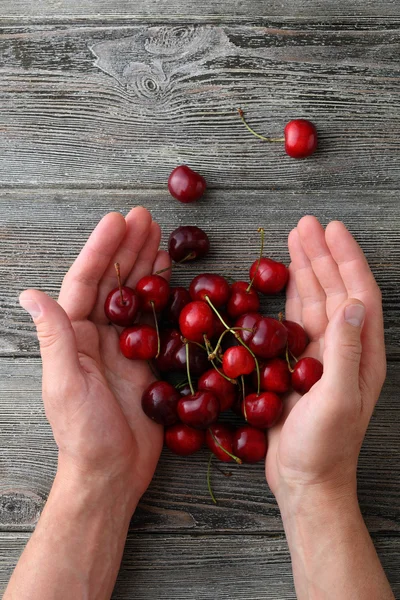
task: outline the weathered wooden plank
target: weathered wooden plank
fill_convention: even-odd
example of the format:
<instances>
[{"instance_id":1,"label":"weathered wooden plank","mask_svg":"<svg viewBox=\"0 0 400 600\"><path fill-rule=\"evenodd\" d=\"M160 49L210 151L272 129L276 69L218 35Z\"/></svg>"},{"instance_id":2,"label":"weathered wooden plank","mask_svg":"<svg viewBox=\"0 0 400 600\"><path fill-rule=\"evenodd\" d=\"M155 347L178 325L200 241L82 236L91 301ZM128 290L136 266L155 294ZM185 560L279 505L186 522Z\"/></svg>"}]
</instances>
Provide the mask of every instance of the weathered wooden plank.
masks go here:
<instances>
[{"instance_id":1,"label":"weathered wooden plank","mask_svg":"<svg viewBox=\"0 0 400 600\"><path fill-rule=\"evenodd\" d=\"M129 533L120 572L112 598L116 600L131 598L138 600L162 600L195 598L199 600L221 599L270 600L295 599L290 561L286 540L280 536L273 538L258 535L250 536L205 536L197 537L176 535L170 536L141 535ZM0 537L0 593L4 590L19 557L29 538L27 533L2 533ZM400 538L379 536L374 539L376 548L395 595L400 594L400 572L398 560L400 549Z\"/></svg>"},{"instance_id":2,"label":"weathered wooden plank","mask_svg":"<svg viewBox=\"0 0 400 600\"><path fill-rule=\"evenodd\" d=\"M322 189L335 188L398 187L400 151L398 28L382 31L332 30L237 26L145 26L129 27L47 27L5 32L0 41L3 61L0 100L4 112L0 140L0 183L7 185L77 184L134 187L164 184L172 167L186 161L203 172L212 187L236 189L244 181L251 188ZM306 161L296 161L285 156L282 144L264 144L249 135L235 113L238 106L243 106L252 125L261 132L281 135L285 122L294 117L308 117L317 124L321 137L320 152Z\"/></svg>"},{"instance_id":3,"label":"weathered wooden plank","mask_svg":"<svg viewBox=\"0 0 400 600\"><path fill-rule=\"evenodd\" d=\"M151 486L143 498L132 525L134 529L157 532L262 532L282 533L282 525L276 503L265 482L263 464L241 466L221 465L223 471L232 473L232 477L225 477L215 468L212 478L213 488L219 503L215 508L208 494L206 479L208 454L206 449L187 459L178 457L165 450ZM39 359L0 359L0 429L2 433L0 441L0 530L31 530L38 518L50 488L56 467L56 447L42 409L41 394L41 368ZM398 459L400 448L400 406L398 400L398 391L400 384L400 363L390 363L385 387L370 426L361 455L359 471L359 498L369 529L374 532L400 532L400 467Z\"/></svg>"},{"instance_id":4,"label":"weathered wooden plank","mask_svg":"<svg viewBox=\"0 0 400 600\"><path fill-rule=\"evenodd\" d=\"M0 279L2 286L0 301L0 355L38 354L37 343L28 318L17 303L18 294L24 288L37 287L56 295L64 275L93 227L106 212L116 209L125 213L135 204L144 204L163 227L165 245L171 231L181 224L196 224L207 231L211 239L212 249L206 260L176 270L173 277L177 284L187 285L193 277L205 268L212 272L224 272L238 279L247 278L249 266L259 254L259 237L255 231L261 224L266 230L266 253L288 264L287 237L290 230L305 213L315 214L324 224L333 219L342 219L360 242L382 289L385 309L387 350L390 357L400 357L400 335L399 303L400 265L399 254L400 216L397 192L380 191L358 192L341 191L304 193L291 193L280 191L225 191L212 190L200 201L193 205L183 205L171 198L167 189L122 191L36 190L2 191L0 195L0 210L2 225L0 233ZM264 308L271 314L277 314L283 307L283 296L265 299Z\"/></svg>"},{"instance_id":5,"label":"weathered wooden plank","mask_svg":"<svg viewBox=\"0 0 400 600\"><path fill-rule=\"evenodd\" d=\"M38 20L45 18L94 18L111 19L121 16L132 18L154 17L156 15L163 20L180 17L184 13L185 17L198 19L202 17L234 15L249 18L260 15L319 19L350 18L380 18L394 16L399 17L399 7L395 0L381 0L377 2L370 0L353 0L350 4L344 0L273 0L266 5L261 5L253 0L209 0L199 3L194 0L188 0L183 4L178 0L161 3L157 0L114 0L111 6L109 0L82 0L78 2L61 3L56 0L40 0L33 5L29 0L3 0L0 12L0 17L9 17Z\"/></svg>"}]
</instances>

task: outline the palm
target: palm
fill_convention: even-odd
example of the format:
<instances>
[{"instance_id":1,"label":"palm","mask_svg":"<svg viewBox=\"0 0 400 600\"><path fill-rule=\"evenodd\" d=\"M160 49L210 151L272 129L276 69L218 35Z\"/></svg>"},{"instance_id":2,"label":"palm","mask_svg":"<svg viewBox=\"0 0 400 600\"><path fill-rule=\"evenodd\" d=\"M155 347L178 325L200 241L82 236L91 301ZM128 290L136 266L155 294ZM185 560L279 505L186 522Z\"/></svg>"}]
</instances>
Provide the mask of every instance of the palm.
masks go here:
<instances>
[{"instance_id":1,"label":"palm","mask_svg":"<svg viewBox=\"0 0 400 600\"><path fill-rule=\"evenodd\" d=\"M342 224L332 222L325 232L314 217L304 217L289 237L289 249L291 257L290 280L287 292L286 318L298 322L304 326L310 338L310 343L304 354L322 360L325 348L325 334L328 322L338 307L349 298L357 298L364 303L367 313L373 315L373 319L367 319L362 335L363 350L358 388L360 406L365 406L364 417L368 420L372 412L375 399L379 394L382 376L377 373L379 366L377 358L383 355L383 331L380 293L361 249ZM327 472L344 460L343 449L337 443L337 432L352 428L349 437L356 446L361 444L363 435L362 427L358 436L353 422L349 422L338 409L332 389L326 390L322 378L309 393L300 398L296 392L290 393L285 401L284 415L280 423L269 432L269 448L266 464L266 476L272 491L276 493L280 480L294 478L307 482L316 482L331 475ZM355 411L358 402L353 399Z\"/></svg>"},{"instance_id":2,"label":"palm","mask_svg":"<svg viewBox=\"0 0 400 600\"><path fill-rule=\"evenodd\" d=\"M149 367L145 362L127 360L119 351L119 330L108 323L104 313L104 303L106 295L116 284L114 262L121 263L121 274L125 284L134 287L139 278L158 268L169 266L169 259L165 252L158 252L161 231L144 208L132 209L125 222L121 215L109 214L98 226L64 280L59 300L73 324L84 381L83 385L85 397L79 415L79 427L84 429L86 439L91 441L91 452L102 467L105 463L129 472L136 484L144 491L150 482L162 448L162 428L148 419L141 410L141 395L154 378ZM98 283L85 288L83 283L97 279Z\"/></svg>"}]
</instances>

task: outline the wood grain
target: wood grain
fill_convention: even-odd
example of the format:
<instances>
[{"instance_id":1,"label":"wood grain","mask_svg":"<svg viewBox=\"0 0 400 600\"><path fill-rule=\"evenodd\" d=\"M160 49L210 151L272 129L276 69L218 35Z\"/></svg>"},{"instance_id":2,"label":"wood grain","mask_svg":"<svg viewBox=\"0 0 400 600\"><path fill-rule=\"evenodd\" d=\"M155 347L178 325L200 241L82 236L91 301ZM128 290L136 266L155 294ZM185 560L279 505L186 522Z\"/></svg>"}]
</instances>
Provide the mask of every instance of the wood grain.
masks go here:
<instances>
[{"instance_id":1,"label":"wood grain","mask_svg":"<svg viewBox=\"0 0 400 600\"><path fill-rule=\"evenodd\" d=\"M215 467L212 476L213 489L219 503L215 508L208 494L206 479L208 452L204 450L189 458L180 458L165 450L152 483L132 521L132 528L149 532L180 532L184 533L211 532L282 533L283 529L276 503L265 482L263 464L240 466L220 464L223 471L232 475L225 478ZM41 367L39 359L4 359L0 360L0 429L2 433L0 444L0 530L31 530L41 512L56 470L57 452L50 428L45 419L41 399ZM400 448L400 408L398 400L398 390L400 386L400 363L390 363L386 384L372 421L361 453L359 471L359 498L370 532L400 534L400 467L398 459Z\"/></svg>"},{"instance_id":2,"label":"wood grain","mask_svg":"<svg viewBox=\"0 0 400 600\"><path fill-rule=\"evenodd\" d=\"M287 235L303 215L309 213L316 215L324 224L333 219L342 219L356 237L364 250L383 292L385 316L387 352L390 358L400 358L399 286L400 282L400 217L397 192L381 191L346 191L299 193L279 191L226 191L212 190L200 201L194 205L184 205L172 199L165 189L128 191L112 190L95 191L65 190L3 190L0 194L1 227L0 232L0 278L2 290L0 297L0 355L38 355L36 338L28 318L17 303L19 292L28 287L35 287L56 295L63 277L98 220L107 212L117 210L126 214L133 205L142 204L152 211L153 217L162 224L165 244L171 231L181 224L195 224L207 230L211 240L211 251L207 259L175 270L173 280L176 284L185 285L202 270L225 273L237 279L248 279L248 268L259 254L259 237L256 231L259 226L264 226L266 231L265 253L288 264ZM269 314L277 315L284 305L284 296L265 299L263 307Z\"/></svg>"},{"instance_id":3,"label":"wood grain","mask_svg":"<svg viewBox=\"0 0 400 600\"><path fill-rule=\"evenodd\" d=\"M196 537L177 535L153 536L132 534L128 536L121 568L112 599L123 600L129 598L162 600L195 598L201 600L225 599L230 600L288 600L296 598L293 586L290 559L285 539L281 536L271 537L255 535L251 536L206 536ZM29 538L27 533L2 533L0 537L1 572L0 577L0 594L4 589L18 558ZM400 538L379 536L373 540L395 595L400 594L400 571L398 561Z\"/></svg>"},{"instance_id":4,"label":"wood grain","mask_svg":"<svg viewBox=\"0 0 400 600\"><path fill-rule=\"evenodd\" d=\"M302 190L397 188L400 168L399 71L399 24L383 30L347 28L321 29L298 27L293 23L289 26L197 26L184 24L173 26L50 26L6 29L0 39L0 54L2 58L0 101L4 112L0 134L0 185L45 185L113 187L163 186L174 165L184 162L201 171L212 188L231 189L244 188ZM262 132L281 136L285 123L293 117L308 117L316 123L320 136L320 151L311 158L300 162L286 157L282 144L265 144L250 136L240 121L235 110L241 105L253 127Z\"/></svg>"}]
</instances>

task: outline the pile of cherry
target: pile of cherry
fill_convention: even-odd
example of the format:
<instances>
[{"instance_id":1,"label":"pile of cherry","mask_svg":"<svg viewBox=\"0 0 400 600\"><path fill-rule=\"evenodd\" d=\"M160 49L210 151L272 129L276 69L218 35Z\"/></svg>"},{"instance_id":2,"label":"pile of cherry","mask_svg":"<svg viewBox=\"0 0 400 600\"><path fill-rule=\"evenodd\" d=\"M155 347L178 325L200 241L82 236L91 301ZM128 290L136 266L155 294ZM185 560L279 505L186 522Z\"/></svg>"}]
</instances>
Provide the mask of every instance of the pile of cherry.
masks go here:
<instances>
[{"instance_id":1,"label":"pile of cherry","mask_svg":"<svg viewBox=\"0 0 400 600\"><path fill-rule=\"evenodd\" d=\"M151 361L152 369L162 376L145 390L142 399L143 410L148 417L165 427L165 444L174 453L184 456L192 454L205 444L219 460L253 463L264 459L267 449L266 430L278 422L283 409L283 395L292 389L301 394L307 393L322 375L322 363L311 357L301 357L308 343L306 331L297 323L260 314L259 294L274 295L285 289L288 277L286 265L262 256L264 230L260 229L262 240L260 257L254 261L249 270L249 281L238 281L232 284L222 275L204 273L197 275L191 282L188 290L182 287L171 287L159 273L142 277L134 290L121 284L118 263L116 267L119 286L108 294L105 304L105 312L110 322L126 328L120 333L120 350L127 359ZM194 226L181 226L170 235L168 248L172 260L178 263L195 260L209 251L209 239L205 232ZM218 421L220 414L230 409L242 417L245 422L235 430L231 425ZM155 326L136 321L144 313L153 313ZM173 386L171 374L185 372L185 379Z\"/></svg>"}]
</instances>

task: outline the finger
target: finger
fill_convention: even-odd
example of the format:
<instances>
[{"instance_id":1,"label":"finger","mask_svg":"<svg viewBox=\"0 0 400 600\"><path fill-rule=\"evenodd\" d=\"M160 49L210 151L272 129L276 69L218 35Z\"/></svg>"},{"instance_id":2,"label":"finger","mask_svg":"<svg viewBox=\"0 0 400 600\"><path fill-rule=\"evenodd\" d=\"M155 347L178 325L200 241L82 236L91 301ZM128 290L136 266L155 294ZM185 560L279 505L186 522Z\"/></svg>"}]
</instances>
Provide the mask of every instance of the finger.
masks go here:
<instances>
[{"instance_id":1,"label":"finger","mask_svg":"<svg viewBox=\"0 0 400 600\"><path fill-rule=\"evenodd\" d=\"M72 321L84 320L93 309L97 298L99 283L112 257L122 240L126 229L125 218L119 213L109 213L99 222L75 261L64 278L58 301Z\"/></svg>"},{"instance_id":2,"label":"finger","mask_svg":"<svg viewBox=\"0 0 400 600\"><path fill-rule=\"evenodd\" d=\"M134 265L126 279L126 284L130 287L135 288L139 280L143 277L152 273L153 271L153 265L155 261L160 244L161 232L159 225L153 221L149 228L147 238L141 249L141 250Z\"/></svg>"},{"instance_id":3,"label":"finger","mask_svg":"<svg viewBox=\"0 0 400 600\"><path fill-rule=\"evenodd\" d=\"M61 306L53 299L42 292L35 290L25 290L20 296L19 300L20 304L31 316L36 326L43 366L43 384L44 388L53 386L62 387L62 382L75 382L81 376L81 372L75 336L70 319Z\"/></svg>"},{"instance_id":4,"label":"finger","mask_svg":"<svg viewBox=\"0 0 400 600\"><path fill-rule=\"evenodd\" d=\"M302 304L302 321L305 329L311 341L316 341L322 338L328 322L326 312L326 296L314 273L310 262L303 249L297 229L293 229L289 235L288 243L296 285Z\"/></svg>"},{"instance_id":5,"label":"finger","mask_svg":"<svg viewBox=\"0 0 400 600\"><path fill-rule=\"evenodd\" d=\"M328 318L335 312L336 308L344 302L348 297L347 291L340 274L338 266L336 262L333 258L325 239L325 231L317 219L312 216L305 216L299 222L297 229L299 234L302 247L310 262L313 270L326 296L326 310Z\"/></svg>"},{"instance_id":6,"label":"finger","mask_svg":"<svg viewBox=\"0 0 400 600\"><path fill-rule=\"evenodd\" d=\"M289 276L288 283L286 289L286 297L285 314L285 318L288 320L294 321L302 325L302 303L296 285L295 276L292 263L290 264L288 269L289 271Z\"/></svg>"},{"instance_id":7,"label":"finger","mask_svg":"<svg viewBox=\"0 0 400 600\"><path fill-rule=\"evenodd\" d=\"M143 248L147 243L151 228L152 222L150 213L144 207L135 207L129 213L126 218L126 229L125 234L120 244L110 259L107 267L99 284L97 301L90 315L92 321L99 324L105 324L107 320L104 313L104 303L109 292L117 286L117 278L115 268L115 263L120 263L121 279L124 284L129 286L127 278L139 257Z\"/></svg>"}]
</instances>

